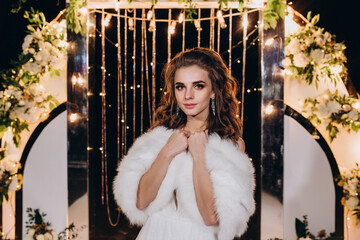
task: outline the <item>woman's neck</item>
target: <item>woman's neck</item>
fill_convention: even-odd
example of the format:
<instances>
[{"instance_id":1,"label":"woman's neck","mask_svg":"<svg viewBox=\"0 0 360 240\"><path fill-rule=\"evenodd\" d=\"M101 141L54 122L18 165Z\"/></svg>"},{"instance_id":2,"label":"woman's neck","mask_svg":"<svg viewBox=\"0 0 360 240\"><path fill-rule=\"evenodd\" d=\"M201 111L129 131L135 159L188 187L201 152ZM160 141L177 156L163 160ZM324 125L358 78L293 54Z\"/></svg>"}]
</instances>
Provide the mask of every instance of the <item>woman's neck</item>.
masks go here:
<instances>
[{"instance_id":1,"label":"woman's neck","mask_svg":"<svg viewBox=\"0 0 360 240\"><path fill-rule=\"evenodd\" d=\"M192 134L199 131L205 131L207 127L207 122L203 120L195 119L197 118L188 117L184 129Z\"/></svg>"}]
</instances>

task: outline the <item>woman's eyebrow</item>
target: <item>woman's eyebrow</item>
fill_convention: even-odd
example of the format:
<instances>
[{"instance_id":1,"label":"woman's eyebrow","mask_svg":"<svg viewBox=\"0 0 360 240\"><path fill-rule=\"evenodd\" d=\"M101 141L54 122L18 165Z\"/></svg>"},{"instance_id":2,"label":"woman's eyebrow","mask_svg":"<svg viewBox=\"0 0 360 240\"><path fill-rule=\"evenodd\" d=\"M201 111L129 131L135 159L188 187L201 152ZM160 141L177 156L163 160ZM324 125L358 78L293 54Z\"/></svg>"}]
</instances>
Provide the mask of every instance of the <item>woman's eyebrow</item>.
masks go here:
<instances>
[{"instance_id":1,"label":"woman's eyebrow","mask_svg":"<svg viewBox=\"0 0 360 240\"><path fill-rule=\"evenodd\" d=\"M198 81L193 82L193 84L198 84L203 83L201 84L206 84L206 82L202 80L198 80Z\"/></svg>"},{"instance_id":2,"label":"woman's eyebrow","mask_svg":"<svg viewBox=\"0 0 360 240\"><path fill-rule=\"evenodd\" d=\"M192 82L193 85L200 84L206 84L206 82L202 80L200 80ZM182 82L176 82L175 85L184 85L184 83Z\"/></svg>"}]
</instances>

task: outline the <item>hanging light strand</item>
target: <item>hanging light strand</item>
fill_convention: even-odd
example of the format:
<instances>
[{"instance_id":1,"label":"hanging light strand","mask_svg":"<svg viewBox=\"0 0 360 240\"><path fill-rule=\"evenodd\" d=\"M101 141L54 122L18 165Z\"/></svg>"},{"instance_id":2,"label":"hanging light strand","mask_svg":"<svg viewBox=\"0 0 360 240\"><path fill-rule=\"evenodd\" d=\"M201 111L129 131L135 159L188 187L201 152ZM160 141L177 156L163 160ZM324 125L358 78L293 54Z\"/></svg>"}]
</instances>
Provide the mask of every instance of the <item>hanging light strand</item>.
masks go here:
<instances>
[{"instance_id":1,"label":"hanging light strand","mask_svg":"<svg viewBox=\"0 0 360 240\"><path fill-rule=\"evenodd\" d=\"M124 29L124 82L123 86L124 88L124 119L123 117L124 123L124 143L123 148L124 146L123 154L125 155L127 152L127 101L127 76L127 43L128 39L127 28L127 10L125 9Z\"/></svg>"},{"instance_id":2,"label":"hanging light strand","mask_svg":"<svg viewBox=\"0 0 360 240\"><path fill-rule=\"evenodd\" d=\"M240 120L243 124L244 112L244 105L245 86L246 76L246 60L247 42L248 37L247 34L247 13L245 9L244 11L243 20L243 48L242 67L242 78L241 97ZM243 134L243 128L241 131L241 137ZM246 24L244 24L245 20L246 22Z\"/></svg>"},{"instance_id":3,"label":"hanging light strand","mask_svg":"<svg viewBox=\"0 0 360 240\"><path fill-rule=\"evenodd\" d=\"M146 34L146 25L145 20L142 20L141 23L142 24L141 27L141 83L140 87L141 95L140 99L141 103L140 102L141 107L140 114L141 114L140 133L141 135L143 133L144 117L143 104L144 106L144 66L145 46L144 37ZM144 19L145 17L145 9L142 9L142 15Z\"/></svg>"},{"instance_id":4,"label":"hanging light strand","mask_svg":"<svg viewBox=\"0 0 360 240\"><path fill-rule=\"evenodd\" d=\"M232 60L232 9L230 9L229 26L229 46L228 50L229 54L229 71L231 74Z\"/></svg>"},{"instance_id":5,"label":"hanging light strand","mask_svg":"<svg viewBox=\"0 0 360 240\"><path fill-rule=\"evenodd\" d=\"M167 62L169 63L171 59L171 33L173 28L171 20L172 14L171 9L169 9L168 14L168 30L167 47L167 51L168 55L167 58Z\"/></svg>"},{"instance_id":6,"label":"hanging light strand","mask_svg":"<svg viewBox=\"0 0 360 240\"><path fill-rule=\"evenodd\" d=\"M102 64L101 69L101 83L102 89L100 94L101 96L102 116L102 120L101 124L102 128L101 135L101 150L100 148L101 153L102 163L102 188L101 195L102 205L106 204L105 203L105 162L107 161L106 148L106 98L105 91L106 93L105 78L105 71L106 73L105 64L105 27L106 27L104 23L105 19L105 12L103 8L102 10L102 16L101 35L101 46L102 50L101 61Z\"/></svg>"},{"instance_id":7,"label":"hanging light strand","mask_svg":"<svg viewBox=\"0 0 360 240\"><path fill-rule=\"evenodd\" d=\"M133 141L135 140L136 136L136 9L133 9L133 53L132 57L133 61L133 86L132 84L133 90L133 131L133 135L132 137Z\"/></svg>"},{"instance_id":8,"label":"hanging light strand","mask_svg":"<svg viewBox=\"0 0 360 240\"><path fill-rule=\"evenodd\" d=\"M152 33L152 62L151 66L152 72L152 85L151 83L152 91L152 122L156 121L155 120L155 116L156 98L156 23L154 18L154 29Z\"/></svg>"}]
</instances>

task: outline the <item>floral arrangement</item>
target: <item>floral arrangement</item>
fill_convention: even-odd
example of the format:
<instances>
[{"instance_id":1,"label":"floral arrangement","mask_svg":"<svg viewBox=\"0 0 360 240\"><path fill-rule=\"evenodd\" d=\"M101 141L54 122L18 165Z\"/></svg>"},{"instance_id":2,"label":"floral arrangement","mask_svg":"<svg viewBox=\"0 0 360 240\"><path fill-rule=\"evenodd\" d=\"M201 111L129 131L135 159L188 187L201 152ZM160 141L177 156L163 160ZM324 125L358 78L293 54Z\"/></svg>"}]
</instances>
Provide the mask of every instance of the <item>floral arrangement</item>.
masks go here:
<instances>
[{"instance_id":1,"label":"floral arrangement","mask_svg":"<svg viewBox=\"0 0 360 240\"><path fill-rule=\"evenodd\" d=\"M28 35L26 36L22 45L22 51L17 61L13 61L13 68L0 71L1 88L0 93L0 139L8 131L12 132L14 145L19 148L21 138L20 136L21 132L28 129L29 124L36 123L45 119L50 111L56 107L59 103L51 94L48 94L41 84L42 80L50 78L56 75L59 76L61 71L66 65L66 49L65 32L66 28L65 21L58 23L57 18L48 24L43 13L31 9L31 11L25 11L24 17L29 21L28 30ZM17 173L19 166L19 158L13 155L6 156L6 142L0 156L0 204L2 203L3 197L8 198L8 191L14 191L20 189L22 180L21 175Z\"/></svg>"},{"instance_id":2,"label":"floral arrangement","mask_svg":"<svg viewBox=\"0 0 360 240\"><path fill-rule=\"evenodd\" d=\"M28 208L27 211L28 215L28 219L26 223L27 233L24 240L65 240L76 239L78 236L77 230L78 231L82 229L76 229L73 223L58 234L54 230L50 228L51 226L50 222L45 222L44 217L47 215L44 213L40 213L39 209ZM66 231L70 232L69 233L69 237L66 237Z\"/></svg>"},{"instance_id":3,"label":"floral arrangement","mask_svg":"<svg viewBox=\"0 0 360 240\"><path fill-rule=\"evenodd\" d=\"M327 90L326 92L314 98L305 98L303 105L303 112L312 123L316 126L322 123L326 124L326 129L331 142L335 139L339 130L339 125L348 130L348 132L353 131L358 132L360 128L360 100L355 98L351 96L340 96L337 91L334 94Z\"/></svg>"},{"instance_id":4,"label":"floral arrangement","mask_svg":"<svg viewBox=\"0 0 360 240\"><path fill-rule=\"evenodd\" d=\"M330 235L327 235L326 231L324 229L320 231L319 232L316 236L309 231L308 224L307 215L303 216L303 221L302 221L297 218L296 219L295 226L296 224L296 229L297 239L300 240L339 240L342 239L334 234L336 233L330 233Z\"/></svg>"},{"instance_id":5,"label":"floral arrangement","mask_svg":"<svg viewBox=\"0 0 360 240\"><path fill-rule=\"evenodd\" d=\"M22 175L17 173L19 168L21 167L20 162L19 164L17 156L11 155L9 155L5 157L5 148L0 150L0 207L2 203L4 198L8 201L8 191L15 191L19 189L20 189L22 182Z\"/></svg>"},{"instance_id":6,"label":"floral arrangement","mask_svg":"<svg viewBox=\"0 0 360 240\"><path fill-rule=\"evenodd\" d=\"M310 85L313 84L317 87L319 81L321 80L334 82L335 84L342 79L346 82L347 76L347 69L344 64L346 63L347 59L344 53L346 46L342 43L337 43L335 40L335 36L326 31L322 28L315 26L319 19L319 14L311 18L311 12L309 12L307 18L309 23L304 26L299 27L299 31L286 37L285 42L285 56L283 63L289 74L290 78L305 81Z\"/></svg>"},{"instance_id":7,"label":"floral arrangement","mask_svg":"<svg viewBox=\"0 0 360 240\"><path fill-rule=\"evenodd\" d=\"M360 190L360 169L358 163L356 163L356 168L350 169L348 169L342 172L341 176L336 179L339 186L343 187L343 193L342 204L348 208L349 210L353 212L353 216L355 214L357 221L358 224L360 220L360 200L359 196Z\"/></svg>"}]
</instances>

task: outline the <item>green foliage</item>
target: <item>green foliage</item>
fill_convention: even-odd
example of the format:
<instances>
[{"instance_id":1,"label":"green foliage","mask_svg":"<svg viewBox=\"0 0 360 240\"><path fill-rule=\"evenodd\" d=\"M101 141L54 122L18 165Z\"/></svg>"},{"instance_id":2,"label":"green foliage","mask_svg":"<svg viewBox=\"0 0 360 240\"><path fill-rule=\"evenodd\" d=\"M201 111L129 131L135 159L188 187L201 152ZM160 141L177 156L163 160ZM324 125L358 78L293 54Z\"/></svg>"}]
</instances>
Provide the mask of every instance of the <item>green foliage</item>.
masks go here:
<instances>
[{"instance_id":1,"label":"green foliage","mask_svg":"<svg viewBox=\"0 0 360 240\"><path fill-rule=\"evenodd\" d=\"M360 128L360 101L352 96L340 95L336 92L335 93L331 93L328 91L323 94L314 98L305 98L302 112L306 115L308 120L310 121L316 126L322 123L326 123L326 130L328 134L331 143L336 137L339 132L340 132L339 127L341 126L349 132L353 131L358 132Z\"/></svg>"},{"instance_id":2,"label":"green foliage","mask_svg":"<svg viewBox=\"0 0 360 240\"><path fill-rule=\"evenodd\" d=\"M264 29L266 30L270 28L271 28L275 29L279 18L284 19L285 17L286 4L285 1L281 0L268 0L265 7L263 11L264 25Z\"/></svg>"},{"instance_id":3,"label":"green foliage","mask_svg":"<svg viewBox=\"0 0 360 240\"><path fill-rule=\"evenodd\" d=\"M77 238L78 236L78 231L84 230L85 226L83 226L79 229L75 227L74 223L72 223L62 231L58 234L56 234L54 230L49 227L51 227L51 223L45 221L46 214L40 212L40 209L37 209L27 208L28 219L26 222L26 227L28 235L29 233L29 229L33 231L31 236L34 240L40 238L39 235L51 234L53 239L66 240L72 240ZM68 233L68 238L67 235L67 231ZM58 236L56 237L53 236Z\"/></svg>"},{"instance_id":4,"label":"green foliage","mask_svg":"<svg viewBox=\"0 0 360 240\"><path fill-rule=\"evenodd\" d=\"M21 9L23 4L25 4L27 0L13 0L13 1L10 6L11 6L12 10L11 8L11 13L18 13Z\"/></svg>"},{"instance_id":5,"label":"green foliage","mask_svg":"<svg viewBox=\"0 0 360 240\"><path fill-rule=\"evenodd\" d=\"M85 35L86 33L87 27L86 22L87 24L87 18L86 14L82 14L79 10L84 7L86 7L86 1L84 0L71 0L69 5L67 9L67 13L66 17L67 23L67 28L73 32L77 34ZM127 0L130 2L133 0Z\"/></svg>"},{"instance_id":6,"label":"green foliage","mask_svg":"<svg viewBox=\"0 0 360 240\"><path fill-rule=\"evenodd\" d=\"M309 231L307 216L308 215L304 215L302 221L297 218L296 217L295 223L297 238L298 239L302 238L306 239L319 240L338 240L342 239L342 238L338 236L337 237L335 233L330 233L330 235L327 235L326 231L324 229L318 232L318 233L316 236Z\"/></svg>"}]
</instances>

